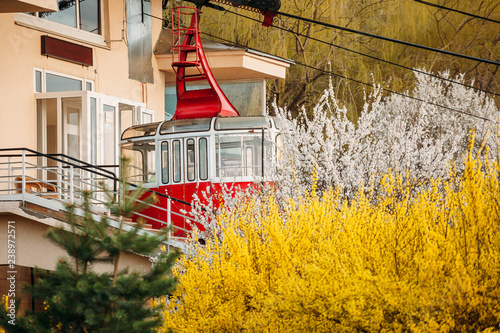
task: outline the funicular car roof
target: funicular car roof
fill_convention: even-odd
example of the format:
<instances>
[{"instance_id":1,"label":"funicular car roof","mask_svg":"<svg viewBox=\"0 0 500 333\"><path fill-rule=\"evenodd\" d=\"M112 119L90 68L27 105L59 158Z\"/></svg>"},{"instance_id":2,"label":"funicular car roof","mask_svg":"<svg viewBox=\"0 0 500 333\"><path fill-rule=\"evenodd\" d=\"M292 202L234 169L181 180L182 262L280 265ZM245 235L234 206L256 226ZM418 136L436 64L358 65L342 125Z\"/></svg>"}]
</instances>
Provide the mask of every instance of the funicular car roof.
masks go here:
<instances>
[{"instance_id":1,"label":"funicular car roof","mask_svg":"<svg viewBox=\"0 0 500 333\"><path fill-rule=\"evenodd\" d=\"M212 128L217 131L232 130L238 130L270 128L273 127L271 117L263 116L246 116L242 117L226 117L202 118L175 120L171 120L133 126L126 129L122 135L122 140L144 137L153 137L158 133L162 135L193 132L203 132L208 131ZM276 127L276 122L274 126Z\"/></svg>"}]
</instances>

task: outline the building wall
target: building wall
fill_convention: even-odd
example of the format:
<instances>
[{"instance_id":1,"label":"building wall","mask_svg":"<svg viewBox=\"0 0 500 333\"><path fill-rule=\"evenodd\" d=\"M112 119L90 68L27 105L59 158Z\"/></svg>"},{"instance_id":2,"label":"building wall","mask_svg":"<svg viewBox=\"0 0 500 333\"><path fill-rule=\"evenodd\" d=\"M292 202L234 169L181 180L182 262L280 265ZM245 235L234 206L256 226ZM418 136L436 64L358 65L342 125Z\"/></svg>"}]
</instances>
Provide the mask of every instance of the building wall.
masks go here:
<instances>
[{"instance_id":1,"label":"building wall","mask_svg":"<svg viewBox=\"0 0 500 333\"><path fill-rule=\"evenodd\" d=\"M139 102L144 102L148 108L155 111L155 120L164 120L164 73L158 70L155 58L153 56L154 83L150 84L128 79L128 50L124 36L126 32L125 1L103 0L103 20L104 39L109 42L103 47L26 27L15 23L15 16L24 15L8 13L0 14L0 43L1 47L0 58L0 98L1 102L0 111L0 147L25 147L36 149L36 130L34 84L34 68L44 69L64 74L88 79L95 82L94 91ZM93 48L93 66L88 67L62 60L41 55L41 35L46 35ZM161 20L152 19L152 31L153 45L161 29ZM152 16L161 17L161 0L152 0Z\"/></svg>"},{"instance_id":2,"label":"building wall","mask_svg":"<svg viewBox=\"0 0 500 333\"><path fill-rule=\"evenodd\" d=\"M45 218L49 224L40 223L40 215L30 218L11 213L5 213L0 214L0 303L4 296L15 295L15 298L21 298L20 309L21 314L28 309L34 309L39 310L43 309L43 305L40 301L33 304L33 298L23 292L23 285L33 285L37 278L35 267L42 270L55 270L57 261L61 258L70 258L63 250L48 240L45 236L51 226L62 223L50 218ZM127 268L131 271L150 271L151 263L148 258L132 254L124 254L120 259L119 270ZM96 272L112 272L113 264L99 264L91 268ZM15 266L11 266L13 260L15 260ZM27 215L24 211L21 215Z\"/></svg>"},{"instance_id":3,"label":"building wall","mask_svg":"<svg viewBox=\"0 0 500 333\"><path fill-rule=\"evenodd\" d=\"M0 217L0 265L6 265L10 264L8 254L8 229L9 231L8 222L13 221L15 233L15 257L16 265L27 267L36 267L47 270L55 270L56 265L58 258L64 257L69 258L69 256L60 248L47 239L45 236L51 226L41 222L40 214L32 219L11 213L7 214L3 213ZM120 259L119 268L120 270L128 267L132 270L149 271L151 267L151 263L148 258L131 254L126 254ZM110 272L114 269L112 264L100 264L92 268L97 272Z\"/></svg>"}]
</instances>

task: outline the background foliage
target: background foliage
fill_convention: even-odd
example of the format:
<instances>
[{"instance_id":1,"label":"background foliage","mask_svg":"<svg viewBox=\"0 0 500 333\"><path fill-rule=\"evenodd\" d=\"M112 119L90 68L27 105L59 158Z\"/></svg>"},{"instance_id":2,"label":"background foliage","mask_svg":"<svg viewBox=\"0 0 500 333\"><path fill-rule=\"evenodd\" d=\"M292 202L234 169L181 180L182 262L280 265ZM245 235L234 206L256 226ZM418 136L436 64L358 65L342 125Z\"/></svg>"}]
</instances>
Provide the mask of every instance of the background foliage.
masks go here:
<instances>
[{"instance_id":1,"label":"background foliage","mask_svg":"<svg viewBox=\"0 0 500 333\"><path fill-rule=\"evenodd\" d=\"M452 77L465 72L464 81L487 91L500 93L500 73L497 66L441 54L316 25L281 16L276 17L273 24L282 29L262 27L261 23L229 13L234 12L262 21L262 15L225 5L230 12L221 12L205 7L200 26L201 31L233 42L327 71L332 71L341 76L333 79L334 92L339 98L342 106L347 106L349 119L356 119L362 111L364 86L341 77L346 77L365 82L386 82L387 88L402 92L413 89L415 80L411 71L341 49L345 48L411 68L423 68L432 73L448 71ZM499 24L432 7L410 0L288 0L283 2L280 11L361 31L485 59L500 61L500 33ZM287 108L296 116L303 105L309 112L330 81L326 73L299 65L294 65L288 70L286 80L268 81L268 100L269 106L275 99L278 106ZM500 21L500 3L495 0L467 1L445 0L434 0L429 2ZM186 2L170 1L169 6L192 5ZM337 46L328 45L314 40L318 39Z\"/></svg>"}]
</instances>

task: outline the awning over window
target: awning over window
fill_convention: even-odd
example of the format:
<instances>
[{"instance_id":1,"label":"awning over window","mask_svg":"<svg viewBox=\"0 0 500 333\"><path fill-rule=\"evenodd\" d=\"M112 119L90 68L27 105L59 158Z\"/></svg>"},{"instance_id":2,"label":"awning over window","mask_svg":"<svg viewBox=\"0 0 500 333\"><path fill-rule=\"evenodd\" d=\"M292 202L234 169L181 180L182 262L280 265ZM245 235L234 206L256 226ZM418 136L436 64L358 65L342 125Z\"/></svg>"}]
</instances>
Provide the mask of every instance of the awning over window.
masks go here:
<instances>
[{"instance_id":1,"label":"awning over window","mask_svg":"<svg viewBox=\"0 0 500 333\"><path fill-rule=\"evenodd\" d=\"M0 3L0 13L8 13L37 12L54 11L58 11L57 0L2 0Z\"/></svg>"},{"instance_id":2,"label":"awning over window","mask_svg":"<svg viewBox=\"0 0 500 333\"><path fill-rule=\"evenodd\" d=\"M287 70L293 62L293 61L256 51L251 49L245 49L214 42L206 39L202 39L202 44L212 72L217 80L237 80L260 79L284 79ZM166 82L169 83L175 82L175 74L171 66L172 61L171 46L172 37L170 29L162 29L154 50L155 55L158 63L159 69L166 72Z\"/></svg>"}]
</instances>

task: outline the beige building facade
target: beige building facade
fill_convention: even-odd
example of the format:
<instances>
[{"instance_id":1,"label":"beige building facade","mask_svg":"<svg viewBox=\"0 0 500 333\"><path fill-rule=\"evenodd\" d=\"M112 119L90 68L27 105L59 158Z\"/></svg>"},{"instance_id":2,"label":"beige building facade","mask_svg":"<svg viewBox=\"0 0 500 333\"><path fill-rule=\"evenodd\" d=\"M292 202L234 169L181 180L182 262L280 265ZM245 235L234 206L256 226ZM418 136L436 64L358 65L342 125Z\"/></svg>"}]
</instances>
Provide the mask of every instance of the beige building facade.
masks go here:
<instances>
[{"instance_id":1,"label":"beige building facade","mask_svg":"<svg viewBox=\"0 0 500 333\"><path fill-rule=\"evenodd\" d=\"M127 1L76 1L72 7L55 13L37 13L33 15L24 12L0 13L0 43L3 47L0 56L1 77L0 96L3 101L0 126L0 144L1 148L14 147L27 147L45 153L62 153L97 164L114 164L119 154L117 143L120 133L125 127L144 122L164 119L164 72L159 70L155 59L149 58L151 77L149 81L131 78L129 71L129 37L131 26L127 22ZM90 64L84 64L72 59L75 55L71 54L65 59L60 55L42 54L42 35L59 41L66 42L72 52L90 51ZM152 27L146 35L150 40L159 34L162 22L143 15ZM151 15L162 17L161 0L145 1L150 7ZM84 9L92 22L84 26ZM135 29L147 27L147 24L139 24ZM102 148L107 147L106 153Z\"/></svg>"}]
</instances>

